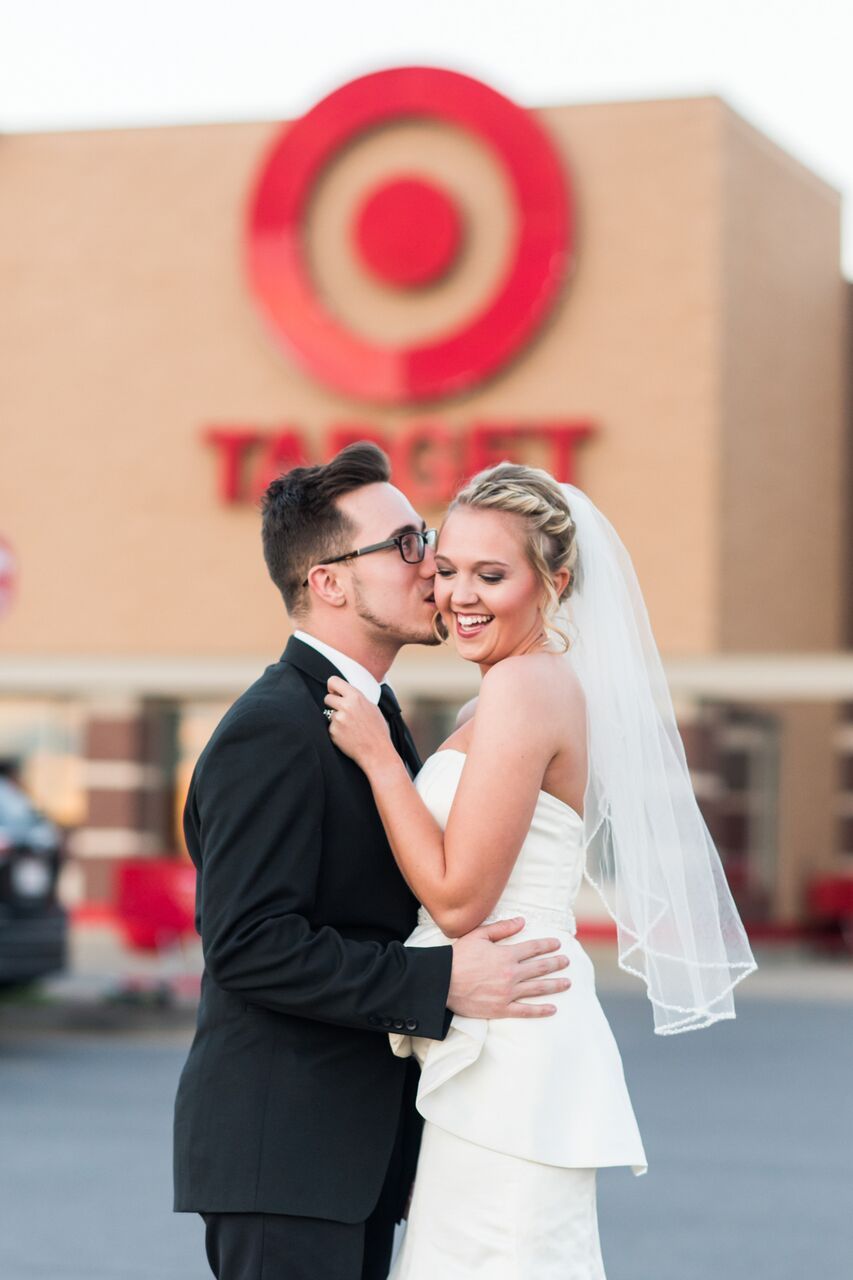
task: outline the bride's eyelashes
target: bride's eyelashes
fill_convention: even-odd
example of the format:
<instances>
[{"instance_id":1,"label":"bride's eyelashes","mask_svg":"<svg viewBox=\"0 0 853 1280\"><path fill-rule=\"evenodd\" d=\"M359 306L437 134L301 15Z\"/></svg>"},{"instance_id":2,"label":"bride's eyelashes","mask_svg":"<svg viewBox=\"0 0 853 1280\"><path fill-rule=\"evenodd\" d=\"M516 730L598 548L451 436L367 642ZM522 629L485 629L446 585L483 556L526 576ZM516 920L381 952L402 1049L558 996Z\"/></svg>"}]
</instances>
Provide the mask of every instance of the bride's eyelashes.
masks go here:
<instances>
[{"instance_id":1,"label":"bride's eyelashes","mask_svg":"<svg viewBox=\"0 0 853 1280\"><path fill-rule=\"evenodd\" d=\"M483 581L490 584L496 584L504 581L504 575L479 574L478 577ZM435 571L437 576L444 578L448 578L454 576L455 570L447 569L443 569L436 567Z\"/></svg>"}]
</instances>

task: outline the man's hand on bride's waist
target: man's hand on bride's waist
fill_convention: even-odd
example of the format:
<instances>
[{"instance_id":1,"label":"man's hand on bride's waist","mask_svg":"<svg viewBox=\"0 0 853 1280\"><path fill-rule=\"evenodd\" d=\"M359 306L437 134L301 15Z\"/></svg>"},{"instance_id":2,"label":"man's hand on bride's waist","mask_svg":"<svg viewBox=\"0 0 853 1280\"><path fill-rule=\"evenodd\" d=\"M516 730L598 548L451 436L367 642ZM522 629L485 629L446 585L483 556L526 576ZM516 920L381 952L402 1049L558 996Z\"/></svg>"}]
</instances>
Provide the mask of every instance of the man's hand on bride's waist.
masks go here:
<instances>
[{"instance_id":1,"label":"man's hand on bride's waist","mask_svg":"<svg viewBox=\"0 0 853 1280\"><path fill-rule=\"evenodd\" d=\"M571 979L560 974L570 963L557 938L538 938L503 946L494 945L518 933L525 926L522 917L481 926L453 942L453 963L447 1005L455 1013L471 1018L491 1019L508 1017L531 1018L549 1017L558 1011L556 1005L526 1003L533 997L562 993L571 986Z\"/></svg>"}]
</instances>

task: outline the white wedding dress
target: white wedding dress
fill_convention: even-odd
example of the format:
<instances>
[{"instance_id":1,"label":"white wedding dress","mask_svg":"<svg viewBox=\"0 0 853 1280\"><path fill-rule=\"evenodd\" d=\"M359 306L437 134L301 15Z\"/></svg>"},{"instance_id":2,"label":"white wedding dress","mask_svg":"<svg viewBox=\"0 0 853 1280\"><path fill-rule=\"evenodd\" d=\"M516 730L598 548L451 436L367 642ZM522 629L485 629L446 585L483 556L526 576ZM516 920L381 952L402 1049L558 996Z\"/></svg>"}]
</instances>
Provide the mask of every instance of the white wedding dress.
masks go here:
<instances>
[{"instance_id":1,"label":"white wedding dress","mask_svg":"<svg viewBox=\"0 0 853 1280\"><path fill-rule=\"evenodd\" d=\"M426 1122L406 1235L389 1280L604 1280L596 1217L595 1170L603 1166L629 1165L637 1175L646 1171L646 1158L624 1078L619 1051L596 995L593 965L575 937L573 906L584 872L583 824L579 814L554 796L541 791L529 829L508 882L490 920L523 914L526 928L508 942L543 936L557 936L570 959L571 989L548 999L559 1007L555 1016L536 1020L506 1019L487 1021L454 1016L444 1042L392 1034L392 1048L399 1057L415 1053L422 1068L417 1105ZM444 748L428 759L417 777L417 790L437 821L444 829L465 762L464 753ZM423 908L407 946L442 945L448 941Z\"/></svg>"}]
</instances>

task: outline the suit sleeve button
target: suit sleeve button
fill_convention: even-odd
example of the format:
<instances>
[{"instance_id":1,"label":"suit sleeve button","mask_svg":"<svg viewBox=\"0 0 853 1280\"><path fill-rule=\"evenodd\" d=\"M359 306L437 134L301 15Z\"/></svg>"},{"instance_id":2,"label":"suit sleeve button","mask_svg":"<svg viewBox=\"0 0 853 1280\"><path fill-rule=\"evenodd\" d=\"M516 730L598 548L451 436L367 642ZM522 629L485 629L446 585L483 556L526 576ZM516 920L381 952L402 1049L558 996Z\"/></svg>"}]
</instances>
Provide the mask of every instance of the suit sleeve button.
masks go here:
<instances>
[{"instance_id":1,"label":"suit sleeve button","mask_svg":"<svg viewBox=\"0 0 853 1280\"><path fill-rule=\"evenodd\" d=\"M408 1032L413 1032L417 1030L419 1025L417 1019L408 1019L405 1023L405 1030Z\"/></svg>"},{"instance_id":2,"label":"suit sleeve button","mask_svg":"<svg viewBox=\"0 0 853 1280\"><path fill-rule=\"evenodd\" d=\"M379 1020L377 1016L371 1013L368 1017L368 1023L373 1026L379 1025Z\"/></svg>"},{"instance_id":3,"label":"suit sleeve button","mask_svg":"<svg viewBox=\"0 0 853 1280\"><path fill-rule=\"evenodd\" d=\"M392 1020L386 1016L381 1019L381 1025L385 1028L390 1028L392 1025Z\"/></svg>"},{"instance_id":4,"label":"suit sleeve button","mask_svg":"<svg viewBox=\"0 0 853 1280\"><path fill-rule=\"evenodd\" d=\"M401 1019L395 1019L393 1025L395 1030L400 1031L404 1030L404 1021Z\"/></svg>"}]
</instances>

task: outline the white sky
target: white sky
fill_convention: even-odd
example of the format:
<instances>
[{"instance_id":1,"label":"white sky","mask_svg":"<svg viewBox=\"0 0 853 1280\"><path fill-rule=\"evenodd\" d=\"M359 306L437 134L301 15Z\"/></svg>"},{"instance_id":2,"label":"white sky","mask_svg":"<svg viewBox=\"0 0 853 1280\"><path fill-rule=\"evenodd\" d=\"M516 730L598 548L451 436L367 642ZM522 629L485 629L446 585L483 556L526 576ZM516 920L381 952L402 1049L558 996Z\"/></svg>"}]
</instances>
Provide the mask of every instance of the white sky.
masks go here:
<instances>
[{"instance_id":1,"label":"white sky","mask_svg":"<svg viewBox=\"0 0 853 1280\"><path fill-rule=\"evenodd\" d=\"M853 2L847 0L536 0L214 0L0 0L0 132L294 117L340 83L368 70L414 62L449 66L481 77L525 106L715 93L846 195L844 270L853 279Z\"/></svg>"}]
</instances>

